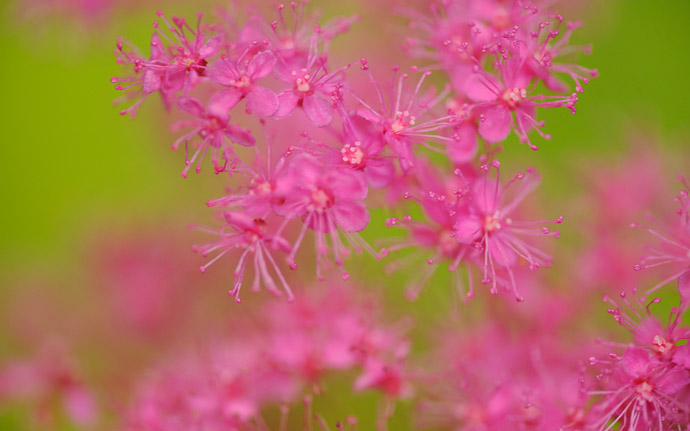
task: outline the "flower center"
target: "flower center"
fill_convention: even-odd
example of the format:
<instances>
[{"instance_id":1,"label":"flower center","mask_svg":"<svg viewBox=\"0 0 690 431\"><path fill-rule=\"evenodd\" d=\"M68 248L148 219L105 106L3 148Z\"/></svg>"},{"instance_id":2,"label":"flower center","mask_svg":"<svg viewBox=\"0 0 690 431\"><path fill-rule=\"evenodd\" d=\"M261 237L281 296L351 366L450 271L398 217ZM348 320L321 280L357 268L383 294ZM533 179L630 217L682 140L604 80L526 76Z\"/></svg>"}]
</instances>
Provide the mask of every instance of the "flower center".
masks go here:
<instances>
[{"instance_id":1,"label":"flower center","mask_svg":"<svg viewBox=\"0 0 690 431\"><path fill-rule=\"evenodd\" d=\"M400 132L409 126L414 125L416 121L415 117L410 115L409 111L398 111L395 115L395 121L391 124L390 129L396 134Z\"/></svg>"},{"instance_id":2,"label":"flower center","mask_svg":"<svg viewBox=\"0 0 690 431\"><path fill-rule=\"evenodd\" d=\"M639 402L647 401L652 401L654 398L654 387L645 380L637 385L636 390L638 397Z\"/></svg>"},{"instance_id":3,"label":"flower center","mask_svg":"<svg viewBox=\"0 0 690 431\"><path fill-rule=\"evenodd\" d=\"M526 99L526 90L515 87L516 88L509 89L504 92L502 96L502 99L506 105L512 109L516 107L519 103Z\"/></svg>"},{"instance_id":4,"label":"flower center","mask_svg":"<svg viewBox=\"0 0 690 431\"><path fill-rule=\"evenodd\" d=\"M301 71L292 71L292 75L295 80L295 90L303 93L307 93L311 91L311 86L309 81L311 77L307 69L301 69Z\"/></svg>"},{"instance_id":5,"label":"flower center","mask_svg":"<svg viewBox=\"0 0 690 431\"><path fill-rule=\"evenodd\" d=\"M261 179L257 180L252 180L251 183L249 194L255 195L259 195L261 196L270 194L273 190L273 184L269 181Z\"/></svg>"},{"instance_id":6,"label":"flower center","mask_svg":"<svg viewBox=\"0 0 690 431\"><path fill-rule=\"evenodd\" d=\"M487 215L484 220L484 230L488 233L492 233L498 231L501 227L500 219L500 215L498 211L491 215Z\"/></svg>"},{"instance_id":7,"label":"flower center","mask_svg":"<svg viewBox=\"0 0 690 431\"><path fill-rule=\"evenodd\" d=\"M327 191L321 188L316 187L311 193L311 208L316 211L321 213L325 211L333 205L334 200L331 194Z\"/></svg>"},{"instance_id":8,"label":"flower center","mask_svg":"<svg viewBox=\"0 0 690 431\"><path fill-rule=\"evenodd\" d=\"M652 344L655 351L663 355L670 353L673 348L674 348L675 344L667 340L660 335L656 335L653 340Z\"/></svg>"},{"instance_id":9,"label":"flower center","mask_svg":"<svg viewBox=\"0 0 690 431\"><path fill-rule=\"evenodd\" d=\"M364 158L365 154L361 147L361 141L356 141L353 145L347 144L341 149L342 159L345 163L357 168L364 168Z\"/></svg>"},{"instance_id":10,"label":"flower center","mask_svg":"<svg viewBox=\"0 0 690 431\"><path fill-rule=\"evenodd\" d=\"M239 89L246 89L251 86L252 82L251 78L245 74L238 79L234 80L231 81L231 85L232 85Z\"/></svg>"}]
</instances>

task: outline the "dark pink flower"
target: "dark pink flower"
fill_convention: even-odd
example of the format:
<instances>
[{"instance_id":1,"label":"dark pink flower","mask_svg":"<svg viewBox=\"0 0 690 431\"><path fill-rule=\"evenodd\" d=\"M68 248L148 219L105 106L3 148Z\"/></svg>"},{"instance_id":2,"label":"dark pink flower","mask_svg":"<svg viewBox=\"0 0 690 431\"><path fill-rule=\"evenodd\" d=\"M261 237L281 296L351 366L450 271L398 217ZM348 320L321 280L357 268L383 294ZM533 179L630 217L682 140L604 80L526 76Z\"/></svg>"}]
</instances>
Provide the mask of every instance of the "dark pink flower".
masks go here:
<instances>
[{"instance_id":1,"label":"dark pink flower","mask_svg":"<svg viewBox=\"0 0 690 431\"><path fill-rule=\"evenodd\" d=\"M660 228L653 228L637 223L632 223L630 227L638 227L652 234L659 240L658 245L646 247L647 253L633 269L638 270L646 269L659 266L667 265L672 266L671 275L647 291L646 295L651 294L668 283L679 278L690 269L690 203L687 190L682 190L675 199L680 204L677 213L680 218L676 224L670 223L666 225L659 223ZM687 302L688 295L686 286L684 298ZM683 179L684 186L688 188Z\"/></svg>"},{"instance_id":2,"label":"dark pink flower","mask_svg":"<svg viewBox=\"0 0 690 431\"><path fill-rule=\"evenodd\" d=\"M209 76L212 81L228 88L215 94L213 98L214 102L209 108L212 112L224 115L242 100L246 98L247 102L246 108L247 112L261 118L266 118L272 116L278 108L279 104L276 94L272 91L258 84L259 80L268 76L272 71L276 63L275 55L270 51L266 50L254 55L249 60L249 51L245 51L236 61L224 56L210 66Z\"/></svg>"},{"instance_id":3,"label":"dark pink flower","mask_svg":"<svg viewBox=\"0 0 690 431\"><path fill-rule=\"evenodd\" d=\"M262 283L268 291L276 295L282 294L268 268L275 273L290 301L294 299L292 291L273 256L271 251L281 251L287 253L291 250L289 243L282 237L267 232L267 223L262 219L254 219L245 213L225 211L223 214L227 223L224 227L218 230L203 228L206 232L219 236L217 240L203 245L194 247L194 251L200 252L204 257L211 253L217 253L215 257L200 268L202 272L228 252L239 248L242 252L234 272L234 280L233 287L229 292L239 304L240 300L240 291L244 278L247 264L250 259L250 254L253 254L252 264L254 275L252 286L252 291L258 291Z\"/></svg>"},{"instance_id":4,"label":"dark pink flower","mask_svg":"<svg viewBox=\"0 0 690 431\"><path fill-rule=\"evenodd\" d=\"M590 425L591 429L609 430L616 426L622 431L636 431L640 430L659 431L674 429L674 425L686 424L690 418L690 409L680 398L682 391L690 387L690 374L687 369L659 361L648 351L640 347L629 346L622 357L612 355L610 361L591 359L593 363L603 367L603 390L594 391L592 395L600 395L604 398L594 405L592 414L595 418Z\"/></svg>"},{"instance_id":5,"label":"dark pink flower","mask_svg":"<svg viewBox=\"0 0 690 431\"><path fill-rule=\"evenodd\" d=\"M317 276L322 279L321 260L328 251L326 235L330 236L336 265L340 267L344 279L350 278L343 268L343 261L348 253L338 231L356 245L358 240L352 240L353 234L364 229L369 224L369 214L366 208L361 202L367 195L368 191L365 180L360 174L344 168L335 169L322 165L315 157L305 154L300 154L291 159L285 171L285 177L280 181L286 181L290 186L290 191L286 193L284 205L276 209L277 213L289 219L301 216L304 223L288 259L293 270L297 266L293 260L309 227L314 231L316 236Z\"/></svg>"},{"instance_id":6,"label":"dark pink flower","mask_svg":"<svg viewBox=\"0 0 690 431\"><path fill-rule=\"evenodd\" d=\"M441 150L430 146L426 141L435 140L445 143L454 141L455 139L437 134L439 131L450 129L456 119L456 115L436 115L433 110L445 96L447 91L438 94L430 93L419 95L425 78L432 73L428 71L423 72L414 90L411 95L404 94L404 82L409 76L406 72L394 80L395 88L389 104L384 101L383 93L378 83L369 71L367 63L363 58L361 67L368 75L375 88L378 99L379 108L371 105L354 92L348 91L363 107L357 110L357 114L375 126L383 131L385 141L392 154L397 158L403 170L408 171L414 166L415 156L412 149L413 145L418 144L440 152Z\"/></svg>"},{"instance_id":7,"label":"dark pink flower","mask_svg":"<svg viewBox=\"0 0 690 431\"><path fill-rule=\"evenodd\" d=\"M151 54L148 60L134 51L126 52L124 43L121 39L116 43L117 48L115 52L119 64L131 64L134 76L130 78L111 78L112 83L124 82L128 85L117 84L115 89L122 90L139 87L127 95L126 99L139 98L134 104L120 113L134 115L141 104L151 93L160 92L167 107L171 105L177 92L182 91L186 94L193 90L202 77L206 76L208 60L215 56L219 51L223 40L223 34L218 34L207 40L201 25L202 14L198 15L196 30L192 29L183 18L173 17L173 27L160 10L157 15L164 20L172 36L172 39L161 30L157 21L153 24L156 31L151 40ZM168 41L167 46L162 40Z\"/></svg>"},{"instance_id":8,"label":"dark pink flower","mask_svg":"<svg viewBox=\"0 0 690 431\"><path fill-rule=\"evenodd\" d=\"M216 109L219 103L216 95L209 102L208 111L197 99L190 97L179 97L178 106L187 113L197 118L197 120L178 123L172 126L174 130L183 127L192 127L193 129L176 140L172 148L177 149L181 142L185 142L185 162L186 166L182 172L182 176L186 177L189 170L196 160L197 164L195 170L198 174L201 169L201 165L208 152L216 174L225 171L228 163L234 163L235 155L230 143L245 146L252 146L256 142L249 131L236 126L229 124L229 117L226 111ZM193 155L189 159L189 141L197 135L202 139Z\"/></svg>"},{"instance_id":9,"label":"dark pink flower","mask_svg":"<svg viewBox=\"0 0 690 431\"><path fill-rule=\"evenodd\" d=\"M528 169L526 174L518 174L504 185L500 185L500 163L495 161L481 166L486 173L484 176L471 181L464 179L462 187L466 193L467 211L458 218L453 231L457 241L464 244L474 245L481 251L476 263L483 268L483 283L492 285L491 292L497 294L498 274L500 269L505 270L509 279L508 284L519 301L523 299L518 293L512 269L521 258L528 263L530 269L537 269L542 266L548 266L551 262L550 256L522 238L536 235L559 236L559 231L551 231L544 226L538 227L541 223L561 223L564 218L560 217L555 220L542 220L534 222L525 222L517 221L512 218L521 201L536 188L540 180L533 169ZM514 183L519 183L518 187L509 199L506 190ZM492 167L496 169L496 180L488 178ZM458 174L462 177L461 170L455 170Z\"/></svg>"}]
</instances>

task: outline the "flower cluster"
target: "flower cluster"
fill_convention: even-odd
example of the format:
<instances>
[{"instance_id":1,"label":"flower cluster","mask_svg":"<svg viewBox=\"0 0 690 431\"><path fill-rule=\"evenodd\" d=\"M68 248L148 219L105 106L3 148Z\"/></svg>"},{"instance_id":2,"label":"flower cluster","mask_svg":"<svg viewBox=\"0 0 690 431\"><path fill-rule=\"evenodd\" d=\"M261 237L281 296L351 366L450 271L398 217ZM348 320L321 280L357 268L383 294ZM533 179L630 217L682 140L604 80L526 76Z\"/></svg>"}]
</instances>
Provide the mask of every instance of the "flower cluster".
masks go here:
<instances>
[{"instance_id":1,"label":"flower cluster","mask_svg":"<svg viewBox=\"0 0 690 431\"><path fill-rule=\"evenodd\" d=\"M301 296L297 305L284 302L269 304L256 311L256 317L266 320L261 326L250 326L241 321L230 321L232 332L242 331L243 338L214 338L208 347L190 354L176 355L168 366L159 367L140 383L134 402L126 414L127 431L160 430L169 431L194 429L249 429L265 406L274 404L288 406L300 401L310 390L318 394L326 373L357 369L359 373L353 385L356 391L376 389L392 399L410 395L405 366L410 343L404 336L402 327L381 325L374 302L354 301L343 287L331 287L317 295Z\"/></svg>"},{"instance_id":2,"label":"flower cluster","mask_svg":"<svg viewBox=\"0 0 690 431\"><path fill-rule=\"evenodd\" d=\"M363 59L332 65L331 41L354 25L358 17L336 19L319 25L300 2L277 6L276 16L265 19L254 11L241 23L229 12L210 25L199 14L195 27L179 16L169 19L159 11L148 58L123 39L117 42L115 55L130 74L111 80L130 102L120 113L134 115L145 100L157 92L167 108L184 113L189 119L174 123L173 130L187 129L172 146L185 148L184 177L192 167L199 173L208 159L216 174L224 173L235 179L227 195L206 203L221 211L227 224L218 228L204 227L215 239L194 249L215 260L229 252L240 251L230 294L239 302L246 273L253 273L252 290L264 287L270 292L294 299L284 264L294 270L308 258L302 246L313 235L317 279L327 279L331 267L337 267L343 280L350 278L345 262L352 252L366 251L376 258L384 258L392 248L377 249L358 234L370 224L370 209L384 204L369 196L377 189L397 190L388 206L400 206L401 199L413 197L425 210L429 223L393 218L387 223L408 226L412 234L407 245L433 249L430 264L447 258L450 268L478 266L482 281L495 294L503 286L521 301L512 268L524 262L531 270L550 264L551 258L528 238L536 234L559 236L543 224L551 221L527 222L513 220L523 198L538 184L532 168L502 184L495 154L512 130L521 141L536 149L528 134L533 130L547 138L537 117L540 108L564 107L575 113L576 94L596 71L557 61L567 50L571 32L579 26L548 10L515 3L511 9L496 1L480 11L461 1L433 4L434 16L408 11L417 36L406 39L407 54L429 63L406 72L396 65L390 77ZM439 90L428 82L433 69L440 69L451 84ZM433 152L447 156L445 166L431 166L427 160ZM486 154L478 157L480 139L486 143ZM534 94L542 83L551 94ZM572 77L572 94L562 76ZM474 295L471 274L468 296ZM418 287L408 291L413 298Z\"/></svg>"}]
</instances>

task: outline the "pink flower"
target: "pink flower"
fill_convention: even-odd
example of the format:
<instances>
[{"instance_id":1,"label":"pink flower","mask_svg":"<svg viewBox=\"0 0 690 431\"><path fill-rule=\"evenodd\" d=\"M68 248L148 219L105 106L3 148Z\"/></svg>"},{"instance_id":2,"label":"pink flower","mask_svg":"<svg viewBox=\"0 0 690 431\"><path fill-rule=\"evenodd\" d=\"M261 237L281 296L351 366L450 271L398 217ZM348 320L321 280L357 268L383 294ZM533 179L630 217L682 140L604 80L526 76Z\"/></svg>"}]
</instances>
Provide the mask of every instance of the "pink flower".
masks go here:
<instances>
[{"instance_id":1,"label":"pink flower","mask_svg":"<svg viewBox=\"0 0 690 431\"><path fill-rule=\"evenodd\" d=\"M98 421L98 408L92 391L78 377L73 358L68 357L62 345L54 344L44 346L42 351L33 358L4 364L0 369L0 402L19 401L30 405L35 416L36 428L53 427L59 427L62 414L66 415L68 420L79 426L86 427L91 427Z\"/></svg>"},{"instance_id":2,"label":"pink flower","mask_svg":"<svg viewBox=\"0 0 690 431\"><path fill-rule=\"evenodd\" d=\"M462 187L466 194L467 212L458 218L454 228L455 237L459 243L477 246L480 250L479 265L483 267L483 283L492 285L491 292L497 294L498 274L497 270L504 269L508 276L510 286L518 301L523 299L518 293L512 269L521 258L528 263L530 270L550 265L551 257L522 238L526 236L541 235L559 237L559 231L551 231L545 227L534 227L542 223L561 223L564 218L560 217L555 220L542 220L535 222L521 222L513 220L513 214L523 199L537 187L539 180L532 168L528 169L526 174L519 173L504 186L500 186L500 162L492 161L491 166L485 165L481 167L486 173L484 177L471 181L464 179L465 183ZM519 187L507 202L506 189L515 182L519 182ZM488 178L492 166L496 171L496 180ZM456 171L462 178L462 172Z\"/></svg>"},{"instance_id":3,"label":"pink flower","mask_svg":"<svg viewBox=\"0 0 690 431\"><path fill-rule=\"evenodd\" d=\"M228 252L235 249L243 250L235 269L233 288L228 292L237 302L241 302L240 293L250 252L254 255L253 262L254 280L252 286L252 291L258 291L262 283L268 291L276 295L281 293L269 271L270 267L278 278L290 301L295 298L289 285L272 255L272 251L281 251L287 253L291 250L289 243L280 236L267 233L267 223L262 219L253 219L245 213L225 211L223 214L227 223L224 227L218 230L204 228L203 230L218 236L218 240L199 246L194 246L194 251L199 251L205 258L209 253L218 252L215 257L200 268L202 272Z\"/></svg>"},{"instance_id":4,"label":"pink flower","mask_svg":"<svg viewBox=\"0 0 690 431\"><path fill-rule=\"evenodd\" d=\"M658 245L646 247L648 254L640 260L640 263L634 266L635 271L665 265L672 265L672 275L662 281L647 291L645 295L651 294L668 283L681 277L690 267L690 203L687 190L682 190L675 199L680 206L677 212L680 217L677 225L665 226L655 229L646 226L639 223L632 223L630 227L638 227L652 234L659 240ZM688 296L686 287L684 297L687 301ZM689 188L682 177L684 187Z\"/></svg>"},{"instance_id":5,"label":"pink flower","mask_svg":"<svg viewBox=\"0 0 690 431\"><path fill-rule=\"evenodd\" d=\"M333 140L335 144L329 144L331 139L324 142L314 141L314 148L309 149L314 153L325 163L340 168L344 167L363 174L371 188L380 188L385 186L395 177L395 168L390 156L385 153L385 144L382 134L374 129L371 124L356 116L351 116L346 113L341 102L337 102L343 123L342 131Z\"/></svg>"},{"instance_id":6,"label":"pink flower","mask_svg":"<svg viewBox=\"0 0 690 431\"><path fill-rule=\"evenodd\" d=\"M317 275L322 280L321 261L329 249L325 238L328 234L332 242L332 249L336 265L340 267L343 279L348 279L349 275L343 270L343 260L347 252L340 237L339 231L343 232L346 238L352 238L351 234L362 231L369 223L369 215L366 208L360 201L366 198L368 191L364 177L348 169L332 169L322 165L318 160L308 154L300 154L291 159L285 171L285 177L280 181L288 181L291 187L284 204L277 210L278 214L290 219L301 216L304 224L288 258L292 269L297 267L294 259L308 227L315 231L316 239L317 263L316 267ZM357 240L350 240L356 244Z\"/></svg>"},{"instance_id":7,"label":"pink flower","mask_svg":"<svg viewBox=\"0 0 690 431\"><path fill-rule=\"evenodd\" d=\"M326 64L326 57L318 55L314 48L309 50L309 55L304 65L300 68L286 69L287 65L279 68L278 78L291 85L292 88L282 91L278 95L280 106L275 115L276 119L284 118L290 115L297 106L301 107L309 120L317 127L322 127L330 124L333 119L333 103L330 95L343 80L343 71L346 67L329 73ZM317 37L318 28L314 33L313 39ZM314 40L312 46L317 45Z\"/></svg>"},{"instance_id":8,"label":"pink flower","mask_svg":"<svg viewBox=\"0 0 690 431\"><path fill-rule=\"evenodd\" d=\"M216 174L226 171L228 162L234 165L236 157L231 145L227 141L244 146L252 146L256 142L249 131L230 124L227 110L217 109L219 104L218 93L209 102L208 110L195 98L181 96L178 100L178 107L199 120L178 123L172 126L174 130L183 127L193 127L193 129L176 140L171 148L177 149L183 140L185 144L185 162L186 166L182 172L182 176L186 177L194 162L198 160L195 170L199 174L204 157L209 153ZM189 141L197 134L202 140L190 160L188 156L189 150Z\"/></svg>"},{"instance_id":9,"label":"pink flower","mask_svg":"<svg viewBox=\"0 0 690 431\"><path fill-rule=\"evenodd\" d=\"M538 149L529 139L528 133L533 127L544 139L550 139L550 135L544 134L541 130L542 124L535 119L535 112L538 107L544 108L567 107L574 115L577 98L575 92L570 96L529 96L528 91L531 87L532 77L524 74L521 68L524 61L519 57L512 57L504 60L498 60L499 79L489 74L478 66L475 69L475 74L469 78L466 89L468 97L478 103L473 106L481 114L478 131L480 135L489 143L497 143L506 139L512 128L518 136L521 142L528 144L532 150Z\"/></svg>"},{"instance_id":10,"label":"pink flower","mask_svg":"<svg viewBox=\"0 0 690 431\"><path fill-rule=\"evenodd\" d=\"M652 353L657 361L676 364L684 367L690 360L690 352L683 343L690 339L690 328L680 326L682 314L690 304L682 301L680 307L671 309L666 327L662 326L658 319L651 313L650 308L652 304L661 302L661 298L655 298L645 305L641 301L637 294L637 290L633 288L631 301L626 293L621 291L620 298L628 310L624 310L610 297L606 294L603 299L615 307L608 310L617 322L632 333L636 346L643 348Z\"/></svg>"},{"instance_id":11,"label":"pink flower","mask_svg":"<svg viewBox=\"0 0 690 431\"><path fill-rule=\"evenodd\" d=\"M140 54L125 51L123 42L118 40L116 53L118 64L131 64L135 75L133 78L112 78L110 82L130 82L126 87L117 84L116 89L123 90L138 86L141 87L126 97L129 99L134 98L140 99L128 108L119 112L123 115L129 113L133 116L141 104L150 94L160 91L165 103L169 107L174 99L176 93L182 90L185 95L193 90L200 81L202 77L206 76L208 59L213 57L219 52L223 39L223 34L218 34L207 40L201 26L201 14L198 14L197 26L196 31L191 28L183 18L173 17L174 27L170 24L161 11L156 14L163 19L172 35L172 40L161 30L157 21L153 24L156 31L151 40L151 55L149 60L142 59ZM194 37L191 41L187 34L186 30ZM163 40L167 41L169 45L164 45Z\"/></svg>"},{"instance_id":12,"label":"pink flower","mask_svg":"<svg viewBox=\"0 0 690 431\"><path fill-rule=\"evenodd\" d=\"M521 430L548 431L563 429L582 429L586 402L579 379L578 362L571 360L576 348L540 334L486 323L459 333L457 327L449 328L436 337L433 354L424 361L428 368L418 405L419 428L492 431Z\"/></svg>"},{"instance_id":13,"label":"pink flower","mask_svg":"<svg viewBox=\"0 0 690 431\"><path fill-rule=\"evenodd\" d=\"M259 80L268 76L273 69L276 63L275 55L270 51L262 51L248 59L249 53L246 51L235 61L225 56L211 65L209 74L212 81L228 88L213 95L214 104L208 109L215 113L224 115L242 100L247 99L246 111L260 118L266 118L271 116L275 113L279 106L278 98L274 92L258 84Z\"/></svg>"},{"instance_id":14,"label":"pink flower","mask_svg":"<svg viewBox=\"0 0 690 431\"><path fill-rule=\"evenodd\" d=\"M594 429L608 430L617 425L621 431L635 431L640 430L661 431L672 429L675 424L686 424L690 417L690 410L679 397L682 391L690 387L690 372L682 367L668 365L655 359L650 352L642 348L629 346L622 357L612 355L612 361L599 361L592 359L593 363L600 364L606 367L603 371L604 378L604 389L593 393L597 395L601 395L605 398L594 406L594 416L598 418L589 425Z\"/></svg>"},{"instance_id":15,"label":"pink flower","mask_svg":"<svg viewBox=\"0 0 690 431\"><path fill-rule=\"evenodd\" d=\"M445 96L445 91L438 95L432 93L418 98L424 79L432 73L428 71L423 72L412 94L407 97L403 93L404 81L410 76L406 73L400 74L395 87L394 101L386 105L380 86L369 71L366 60L362 59L362 68L369 76L371 81L375 86L378 97L379 108L375 108L355 93L348 91L363 107L357 110L357 114L378 128L382 129L385 141L389 149L398 160L403 170L408 172L414 165L415 157L412 150L412 145L417 144L440 151L426 143L427 140L437 140L443 142L454 142L452 138L437 134L438 131L450 128L456 119L455 115L436 115L432 110Z\"/></svg>"}]
</instances>

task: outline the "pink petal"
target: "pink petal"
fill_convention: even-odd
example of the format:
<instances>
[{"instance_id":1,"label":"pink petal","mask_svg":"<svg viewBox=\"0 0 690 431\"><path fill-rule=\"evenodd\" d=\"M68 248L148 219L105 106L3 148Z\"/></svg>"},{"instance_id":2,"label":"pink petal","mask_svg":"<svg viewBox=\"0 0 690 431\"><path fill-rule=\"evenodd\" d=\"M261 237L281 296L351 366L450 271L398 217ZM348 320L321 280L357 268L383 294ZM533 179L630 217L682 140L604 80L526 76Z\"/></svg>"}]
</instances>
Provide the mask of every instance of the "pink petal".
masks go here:
<instances>
[{"instance_id":1,"label":"pink petal","mask_svg":"<svg viewBox=\"0 0 690 431\"><path fill-rule=\"evenodd\" d=\"M208 114L225 121L229 120L229 112L242 98L242 93L235 88L230 88L228 89L222 90L214 94L211 98L208 104Z\"/></svg>"},{"instance_id":2,"label":"pink petal","mask_svg":"<svg viewBox=\"0 0 690 431\"><path fill-rule=\"evenodd\" d=\"M673 362L687 369L690 369L690 345L686 344L687 345L676 346L675 351L672 358Z\"/></svg>"},{"instance_id":3,"label":"pink petal","mask_svg":"<svg viewBox=\"0 0 690 431\"><path fill-rule=\"evenodd\" d=\"M640 323L633 331L635 343L641 345L651 345L653 342L655 336L663 334L663 329L661 325L658 320L653 317L649 317L640 322Z\"/></svg>"},{"instance_id":4,"label":"pink petal","mask_svg":"<svg viewBox=\"0 0 690 431\"><path fill-rule=\"evenodd\" d=\"M96 406L91 394L81 387L75 387L67 390L64 401L66 409L71 420L75 423L82 426L87 426L94 425L96 418Z\"/></svg>"},{"instance_id":5,"label":"pink petal","mask_svg":"<svg viewBox=\"0 0 690 431\"><path fill-rule=\"evenodd\" d=\"M364 229L369 224L369 215L363 204L350 200L341 200L336 202L331 209L333 215L339 228L347 232L358 232Z\"/></svg>"},{"instance_id":6,"label":"pink petal","mask_svg":"<svg viewBox=\"0 0 690 431\"><path fill-rule=\"evenodd\" d=\"M200 57L204 59L215 56L220 49L223 39L223 34L218 34L210 39L200 48L199 53Z\"/></svg>"},{"instance_id":7,"label":"pink petal","mask_svg":"<svg viewBox=\"0 0 690 431\"><path fill-rule=\"evenodd\" d=\"M367 197L368 189L364 177L360 172L356 172L352 170L340 169L333 169L324 176L323 181L327 186L336 198L351 200L361 200Z\"/></svg>"},{"instance_id":8,"label":"pink petal","mask_svg":"<svg viewBox=\"0 0 690 431\"><path fill-rule=\"evenodd\" d=\"M180 97L178 100L178 105L181 109L189 114L199 118L206 118L206 112L203 106L200 101L195 98L189 97Z\"/></svg>"},{"instance_id":9,"label":"pink petal","mask_svg":"<svg viewBox=\"0 0 690 431\"><path fill-rule=\"evenodd\" d=\"M276 56L270 51L264 51L255 55L250 62L247 68L247 75L254 80L262 78L270 74L276 63Z\"/></svg>"},{"instance_id":10,"label":"pink petal","mask_svg":"<svg viewBox=\"0 0 690 431\"><path fill-rule=\"evenodd\" d=\"M460 127L457 133L457 140L453 141L448 144L448 155L454 164L462 164L470 162L475 157L478 148L477 131L473 125L468 124Z\"/></svg>"},{"instance_id":11,"label":"pink petal","mask_svg":"<svg viewBox=\"0 0 690 431\"><path fill-rule=\"evenodd\" d=\"M231 143L238 144L244 146L252 146L255 144L255 140L249 131L233 125L228 125L224 131L225 136L233 142Z\"/></svg>"},{"instance_id":12,"label":"pink petal","mask_svg":"<svg viewBox=\"0 0 690 431\"><path fill-rule=\"evenodd\" d=\"M255 225L254 219L245 213L241 212L227 211L223 213L225 219L228 224L239 229L244 230L253 229Z\"/></svg>"},{"instance_id":13,"label":"pink petal","mask_svg":"<svg viewBox=\"0 0 690 431\"><path fill-rule=\"evenodd\" d=\"M477 102L487 102L496 100L498 96L496 92L498 88L501 88L499 83L494 78L490 78L479 73L473 73L467 80L465 84L464 91L469 98Z\"/></svg>"},{"instance_id":14,"label":"pink petal","mask_svg":"<svg viewBox=\"0 0 690 431\"><path fill-rule=\"evenodd\" d=\"M690 270L686 270L679 278L678 283L678 288L682 301L685 306L690 306Z\"/></svg>"},{"instance_id":15,"label":"pink petal","mask_svg":"<svg viewBox=\"0 0 690 431\"><path fill-rule=\"evenodd\" d=\"M502 196L502 192L500 187L496 180L484 178L480 178L474 181L472 193L474 202L483 213L487 215L495 213L499 208Z\"/></svg>"},{"instance_id":16,"label":"pink petal","mask_svg":"<svg viewBox=\"0 0 690 431\"><path fill-rule=\"evenodd\" d=\"M655 382L654 382L659 391L666 395L671 395L678 392L690 384L690 377L687 370L676 366L664 374Z\"/></svg>"},{"instance_id":17,"label":"pink petal","mask_svg":"<svg viewBox=\"0 0 690 431\"><path fill-rule=\"evenodd\" d=\"M481 227L479 219L474 216L465 216L458 221L454 226L455 237L458 242L465 244L470 244L478 239L481 234Z\"/></svg>"},{"instance_id":18,"label":"pink petal","mask_svg":"<svg viewBox=\"0 0 690 431\"><path fill-rule=\"evenodd\" d=\"M267 238L267 242L272 245L275 250L278 250L289 254L292 248L290 244L285 238L278 236L279 237L269 236Z\"/></svg>"},{"instance_id":19,"label":"pink petal","mask_svg":"<svg viewBox=\"0 0 690 431\"><path fill-rule=\"evenodd\" d=\"M151 49L150 60L154 61L157 60L163 59L167 56L164 50L164 46L158 34L154 33L151 40Z\"/></svg>"},{"instance_id":20,"label":"pink petal","mask_svg":"<svg viewBox=\"0 0 690 431\"><path fill-rule=\"evenodd\" d=\"M620 363L626 373L633 378L643 377L647 376L650 363L650 358L648 353L644 349L635 347L629 347L626 351L621 359Z\"/></svg>"},{"instance_id":21,"label":"pink petal","mask_svg":"<svg viewBox=\"0 0 690 431\"><path fill-rule=\"evenodd\" d=\"M518 260L516 253L499 237L495 236L489 240L489 251L495 263L501 266L506 267L512 267L516 265Z\"/></svg>"},{"instance_id":22,"label":"pink petal","mask_svg":"<svg viewBox=\"0 0 690 431\"><path fill-rule=\"evenodd\" d=\"M492 143L500 142L506 139L511 129L511 114L509 110L502 106L497 106L485 111L483 120L479 122L478 132L487 142Z\"/></svg>"},{"instance_id":23,"label":"pink petal","mask_svg":"<svg viewBox=\"0 0 690 431\"><path fill-rule=\"evenodd\" d=\"M240 74L235 63L226 59L225 60L221 59L216 61L207 67L207 75L209 76L210 80L224 86L231 86L233 81L234 80L239 78Z\"/></svg>"},{"instance_id":24,"label":"pink petal","mask_svg":"<svg viewBox=\"0 0 690 431\"><path fill-rule=\"evenodd\" d=\"M255 86L247 96L247 111L252 114L260 118L266 118L274 114L279 106L278 96L272 91L262 86Z\"/></svg>"},{"instance_id":25,"label":"pink petal","mask_svg":"<svg viewBox=\"0 0 690 431\"><path fill-rule=\"evenodd\" d=\"M381 118L376 114L371 112L369 109L365 108L361 108L356 111L357 115L362 118L376 125L377 125L381 122Z\"/></svg>"},{"instance_id":26,"label":"pink petal","mask_svg":"<svg viewBox=\"0 0 690 431\"><path fill-rule=\"evenodd\" d=\"M147 69L144 74L142 85L142 88L145 94L150 94L157 91L161 88L161 75L157 72L151 69Z\"/></svg>"},{"instance_id":27,"label":"pink petal","mask_svg":"<svg viewBox=\"0 0 690 431\"><path fill-rule=\"evenodd\" d=\"M296 92L292 90L284 90L278 94L279 107L278 108L274 115L274 118L279 119L286 117L292 113L297 106L298 102L301 100L301 96Z\"/></svg>"},{"instance_id":28,"label":"pink petal","mask_svg":"<svg viewBox=\"0 0 690 431\"><path fill-rule=\"evenodd\" d=\"M378 188L385 187L393 178L395 174L395 168L392 162L384 159L385 160L377 160L369 162L365 168L364 171L368 184L373 188Z\"/></svg>"},{"instance_id":29,"label":"pink petal","mask_svg":"<svg viewBox=\"0 0 690 431\"><path fill-rule=\"evenodd\" d=\"M319 96L315 95L305 95L303 99L303 104L302 106L306 115L312 123L318 127L321 127L327 125L331 122L333 117L331 104L327 101Z\"/></svg>"}]
</instances>

